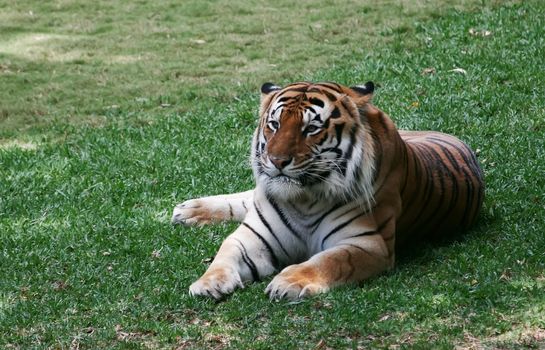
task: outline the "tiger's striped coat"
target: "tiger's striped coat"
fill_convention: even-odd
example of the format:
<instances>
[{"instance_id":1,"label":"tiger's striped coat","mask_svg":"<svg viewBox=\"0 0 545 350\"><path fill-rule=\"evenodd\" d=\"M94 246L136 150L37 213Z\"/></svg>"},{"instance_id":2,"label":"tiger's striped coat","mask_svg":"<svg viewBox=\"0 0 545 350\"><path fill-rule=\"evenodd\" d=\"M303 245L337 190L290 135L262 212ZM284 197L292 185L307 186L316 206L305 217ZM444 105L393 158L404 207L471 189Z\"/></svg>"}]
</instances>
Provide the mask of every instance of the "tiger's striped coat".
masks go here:
<instances>
[{"instance_id":1,"label":"tiger's striped coat","mask_svg":"<svg viewBox=\"0 0 545 350\"><path fill-rule=\"evenodd\" d=\"M226 238L205 274L190 286L190 293L219 299L245 284L279 272L268 285L265 292L273 299L285 298L293 299L324 292L341 284L359 282L392 268L395 260L395 247L411 241L467 228L474 222L482 204L484 193L482 173L473 152L461 140L443 133L399 131L385 114L370 103L374 87L372 83L350 88L334 83L313 83L301 82L281 88L268 83L263 85L259 124L254 135L251 159L256 185L254 190L228 195L213 196L190 200L175 207L172 220L176 223L203 224L225 220L242 221L241 225Z\"/></svg>"}]
</instances>

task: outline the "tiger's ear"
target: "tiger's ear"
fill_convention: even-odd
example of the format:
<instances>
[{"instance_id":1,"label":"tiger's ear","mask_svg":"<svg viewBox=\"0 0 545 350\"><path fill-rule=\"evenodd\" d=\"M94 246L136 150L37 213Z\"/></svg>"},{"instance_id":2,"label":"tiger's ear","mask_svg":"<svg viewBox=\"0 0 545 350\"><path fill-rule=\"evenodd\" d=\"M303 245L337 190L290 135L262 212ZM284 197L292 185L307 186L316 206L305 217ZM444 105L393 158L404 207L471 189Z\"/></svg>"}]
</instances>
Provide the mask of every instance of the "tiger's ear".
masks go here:
<instances>
[{"instance_id":1,"label":"tiger's ear","mask_svg":"<svg viewBox=\"0 0 545 350\"><path fill-rule=\"evenodd\" d=\"M265 82L261 87L261 93L265 95L269 94L274 91L280 90L282 88L270 82Z\"/></svg>"},{"instance_id":2,"label":"tiger's ear","mask_svg":"<svg viewBox=\"0 0 545 350\"><path fill-rule=\"evenodd\" d=\"M365 85L360 85L352 86L351 89L358 93L362 95L365 95L372 94L375 88L375 86L373 82L371 81L369 81L364 84Z\"/></svg>"},{"instance_id":3,"label":"tiger's ear","mask_svg":"<svg viewBox=\"0 0 545 350\"><path fill-rule=\"evenodd\" d=\"M262 114L266 109L269 105L272 99L272 93L281 89L281 87L269 82L265 83L261 86L261 97L260 110L259 114L262 115Z\"/></svg>"},{"instance_id":4,"label":"tiger's ear","mask_svg":"<svg viewBox=\"0 0 545 350\"><path fill-rule=\"evenodd\" d=\"M368 81L363 85L358 85L350 87L350 91L351 91L350 95L357 105L360 107L368 103L372 98L375 87L374 83L372 81Z\"/></svg>"}]
</instances>

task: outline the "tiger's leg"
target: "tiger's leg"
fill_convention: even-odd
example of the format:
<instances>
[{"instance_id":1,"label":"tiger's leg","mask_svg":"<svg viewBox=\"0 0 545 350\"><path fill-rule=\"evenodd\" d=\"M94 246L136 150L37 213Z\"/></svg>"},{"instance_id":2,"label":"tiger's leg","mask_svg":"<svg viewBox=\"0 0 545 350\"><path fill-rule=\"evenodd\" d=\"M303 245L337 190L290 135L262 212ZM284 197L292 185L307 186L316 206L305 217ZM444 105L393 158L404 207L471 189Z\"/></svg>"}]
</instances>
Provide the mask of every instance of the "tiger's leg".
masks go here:
<instances>
[{"instance_id":1,"label":"tiger's leg","mask_svg":"<svg viewBox=\"0 0 545 350\"><path fill-rule=\"evenodd\" d=\"M275 240L271 234L267 234L261 227L256 225L258 231L250 225L244 223L225 239L211 264L205 273L195 282L190 287L190 294L194 296L199 295L212 297L219 300L224 296L231 293L238 287L243 288L244 283L258 280L279 270L289 253L279 247L280 241Z\"/></svg>"},{"instance_id":2,"label":"tiger's leg","mask_svg":"<svg viewBox=\"0 0 545 350\"><path fill-rule=\"evenodd\" d=\"M377 233L373 235L346 239L338 242L333 246L313 256L305 262L287 267L271 281L265 291L271 299L279 299L283 298L294 299L325 292L334 287L342 284L359 282L392 268L394 258L381 235Z\"/></svg>"},{"instance_id":3,"label":"tiger's leg","mask_svg":"<svg viewBox=\"0 0 545 350\"><path fill-rule=\"evenodd\" d=\"M225 195L211 196L188 200L178 205L174 208L171 220L173 224L200 225L223 221L237 221L241 222L245 217L250 207L253 200L253 190L243 192Z\"/></svg>"}]
</instances>

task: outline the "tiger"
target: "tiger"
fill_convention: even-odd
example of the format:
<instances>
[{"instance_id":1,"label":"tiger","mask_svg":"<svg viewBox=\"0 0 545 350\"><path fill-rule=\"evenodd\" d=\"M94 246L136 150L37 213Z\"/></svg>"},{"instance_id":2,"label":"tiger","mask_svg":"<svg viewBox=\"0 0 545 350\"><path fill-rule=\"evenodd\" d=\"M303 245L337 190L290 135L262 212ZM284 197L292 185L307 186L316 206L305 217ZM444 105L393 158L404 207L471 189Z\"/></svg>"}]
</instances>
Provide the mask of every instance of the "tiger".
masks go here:
<instances>
[{"instance_id":1,"label":"tiger","mask_svg":"<svg viewBox=\"0 0 545 350\"><path fill-rule=\"evenodd\" d=\"M253 135L250 160L256 188L244 192L191 199L175 206L171 222L188 225L201 225L226 221L239 221L241 225L224 240L205 273L189 287L190 295L222 299L247 284L275 274L264 292L273 300L295 300L327 292L335 287L347 284L358 284L393 268L397 250L416 241L440 237L468 229L477 219L484 197L483 174L474 152L462 141L451 135L434 131L399 131L391 119L371 102L375 87L373 81L350 87L332 82L298 82L282 87L269 83L262 84L258 126Z\"/></svg>"}]
</instances>

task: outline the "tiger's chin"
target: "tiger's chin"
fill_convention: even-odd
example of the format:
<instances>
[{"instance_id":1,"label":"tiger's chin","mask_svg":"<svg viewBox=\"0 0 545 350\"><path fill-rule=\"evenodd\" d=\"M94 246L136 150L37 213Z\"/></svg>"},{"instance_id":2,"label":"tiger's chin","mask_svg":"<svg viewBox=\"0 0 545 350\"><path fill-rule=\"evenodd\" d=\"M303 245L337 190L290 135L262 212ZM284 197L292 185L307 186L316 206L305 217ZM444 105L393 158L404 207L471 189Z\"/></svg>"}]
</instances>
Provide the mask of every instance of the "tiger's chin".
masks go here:
<instances>
[{"instance_id":1,"label":"tiger's chin","mask_svg":"<svg viewBox=\"0 0 545 350\"><path fill-rule=\"evenodd\" d=\"M284 175L273 176L267 175L263 175L259 177L259 183L267 195L273 198L281 200L288 200L292 201L314 199L320 199L326 201L342 201L347 202L352 199L352 193L350 184L345 184L337 186L323 182L319 182L310 184L295 178Z\"/></svg>"},{"instance_id":2,"label":"tiger's chin","mask_svg":"<svg viewBox=\"0 0 545 350\"><path fill-rule=\"evenodd\" d=\"M263 186L268 196L279 199L291 200L299 198L305 194L306 192L304 187L300 180L288 176L282 175L271 177L268 176L260 178L260 182Z\"/></svg>"}]
</instances>

